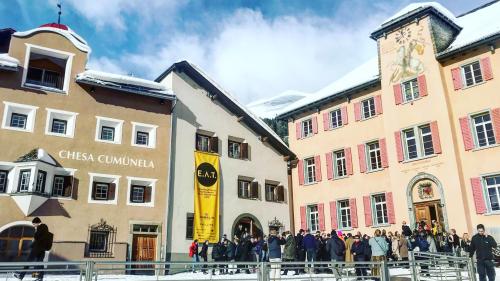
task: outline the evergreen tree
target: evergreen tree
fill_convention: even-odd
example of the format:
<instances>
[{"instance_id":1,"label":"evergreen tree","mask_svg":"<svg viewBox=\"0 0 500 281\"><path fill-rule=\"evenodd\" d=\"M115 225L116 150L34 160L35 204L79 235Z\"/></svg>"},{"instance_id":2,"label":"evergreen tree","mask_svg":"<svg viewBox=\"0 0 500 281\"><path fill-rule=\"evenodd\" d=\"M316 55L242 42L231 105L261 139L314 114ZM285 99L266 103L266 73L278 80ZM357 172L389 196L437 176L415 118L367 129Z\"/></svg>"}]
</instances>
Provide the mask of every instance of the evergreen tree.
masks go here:
<instances>
[{"instance_id":1,"label":"evergreen tree","mask_svg":"<svg viewBox=\"0 0 500 281\"><path fill-rule=\"evenodd\" d=\"M264 122L273 129L273 130L288 146L288 122L281 120L274 119L264 118Z\"/></svg>"}]
</instances>

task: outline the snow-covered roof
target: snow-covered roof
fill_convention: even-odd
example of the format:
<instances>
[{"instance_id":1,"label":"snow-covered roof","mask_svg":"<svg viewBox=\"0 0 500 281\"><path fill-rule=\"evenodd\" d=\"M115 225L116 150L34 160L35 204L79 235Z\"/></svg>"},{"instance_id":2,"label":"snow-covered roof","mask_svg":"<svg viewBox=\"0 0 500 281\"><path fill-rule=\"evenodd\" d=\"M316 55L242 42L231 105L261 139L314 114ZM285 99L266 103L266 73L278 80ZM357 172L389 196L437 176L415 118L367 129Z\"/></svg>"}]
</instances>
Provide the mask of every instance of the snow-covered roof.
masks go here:
<instances>
[{"instance_id":1,"label":"snow-covered roof","mask_svg":"<svg viewBox=\"0 0 500 281\"><path fill-rule=\"evenodd\" d=\"M46 25L40 27L25 31L19 32L15 32L12 36L19 37L26 37L39 32L53 32L61 35L68 39L78 49L85 52L89 55L91 53L91 49L87 42L80 36L67 26L64 26L65 29L59 27L55 27ZM64 25L59 25L62 26Z\"/></svg>"},{"instance_id":2,"label":"snow-covered roof","mask_svg":"<svg viewBox=\"0 0 500 281\"><path fill-rule=\"evenodd\" d=\"M431 7L435 9L449 19L455 22L456 18L455 15L441 4L436 2L420 2L418 3L413 3L408 5L404 8L399 11L395 14L384 21L381 25L382 28L416 11Z\"/></svg>"},{"instance_id":3,"label":"snow-covered roof","mask_svg":"<svg viewBox=\"0 0 500 281\"><path fill-rule=\"evenodd\" d=\"M43 149L39 148L36 148L27 153L27 154L23 155L16 160L16 162L25 162L42 161L46 163L54 166L58 166L57 162Z\"/></svg>"},{"instance_id":4,"label":"snow-covered roof","mask_svg":"<svg viewBox=\"0 0 500 281\"><path fill-rule=\"evenodd\" d=\"M3 54L0 54L0 69L10 70L17 71L17 69L20 63L19 60L13 57L12 57L5 53L1 53Z\"/></svg>"},{"instance_id":5,"label":"snow-covered roof","mask_svg":"<svg viewBox=\"0 0 500 281\"><path fill-rule=\"evenodd\" d=\"M378 57L374 57L345 75L318 91L305 97L305 98L299 100L282 109L279 114L280 115L296 110L307 105L323 99L329 97L336 95L360 85L379 79Z\"/></svg>"},{"instance_id":6,"label":"snow-covered roof","mask_svg":"<svg viewBox=\"0 0 500 281\"><path fill-rule=\"evenodd\" d=\"M292 90L288 90L270 98L263 99L252 102L246 105L249 110L250 110L258 116L262 118L275 118L279 113L282 109L295 102L299 100L304 98L311 94Z\"/></svg>"},{"instance_id":7,"label":"snow-covered roof","mask_svg":"<svg viewBox=\"0 0 500 281\"><path fill-rule=\"evenodd\" d=\"M170 99L176 97L172 90L168 88L164 85L156 82L140 78L123 75L114 74L95 70L87 70L77 75L76 80L78 82L91 85L100 86L117 90L161 98Z\"/></svg>"}]
</instances>

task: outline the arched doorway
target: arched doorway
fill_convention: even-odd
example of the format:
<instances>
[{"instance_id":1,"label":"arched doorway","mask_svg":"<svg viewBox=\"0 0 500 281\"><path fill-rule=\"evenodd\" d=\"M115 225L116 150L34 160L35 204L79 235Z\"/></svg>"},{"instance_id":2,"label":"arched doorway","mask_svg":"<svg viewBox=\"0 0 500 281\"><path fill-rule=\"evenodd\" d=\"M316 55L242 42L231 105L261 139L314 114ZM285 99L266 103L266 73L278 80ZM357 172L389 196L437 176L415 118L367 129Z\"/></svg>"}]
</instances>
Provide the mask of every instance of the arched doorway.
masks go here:
<instances>
[{"instance_id":1,"label":"arched doorway","mask_svg":"<svg viewBox=\"0 0 500 281\"><path fill-rule=\"evenodd\" d=\"M23 223L18 224L10 225L0 228L0 262L6 262L25 261L29 253L31 244L35 233L35 228L29 223Z\"/></svg>"},{"instance_id":2,"label":"arched doorway","mask_svg":"<svg viewBox=\"0 0 500 281\"><path fill-rule=\"evenodd\" d=\"M263 233L262 225L260 223L256 217L250 214L243 214L239 216L238 216L234 222L233 225L231 239L235 236L241 237L241 235L245 232L253 236L254 237L262 237Z\"/></svg>"},{"instance_id":3,"label":"arched doorway","mask_svg":"<svg viewBox=\"0 0 500 281\"><path fill-rule=\"evenodd\" d=\"M425 173L420 173L410 181L407 188L407 199L411 226L414 227L416 222L424 221L430 226L432 221L437 221L446 229L448 229L448 222L446 212L446 208L444 196L444 191L441 182L433 175Z\"/></svg>"}]
</instances>

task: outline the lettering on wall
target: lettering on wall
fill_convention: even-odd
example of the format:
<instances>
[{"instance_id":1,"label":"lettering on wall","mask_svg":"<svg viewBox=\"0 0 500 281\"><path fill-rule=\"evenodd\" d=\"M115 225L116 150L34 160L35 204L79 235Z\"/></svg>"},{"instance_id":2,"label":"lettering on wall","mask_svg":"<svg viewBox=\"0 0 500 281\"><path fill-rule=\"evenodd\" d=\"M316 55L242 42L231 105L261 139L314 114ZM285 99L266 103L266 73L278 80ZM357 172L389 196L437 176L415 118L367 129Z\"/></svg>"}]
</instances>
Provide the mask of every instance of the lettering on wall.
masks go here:
<instances>
[{"instance_id":1,"label":"lettering on wall","mask_svg":"<svg viewBox=\"0 0 500 281\"><path fill-rule=\"evenodd\" d=\"M112 165L126 166L144 168L154 168L154 162L150 160L134 158L127 156L119 156L104 154L95 155L91 153L85 152L75 151L61 150L58 154L61 159L67 159L79 161L92 162L96 162L101 164Z\"/></svg>"}]
</instances>

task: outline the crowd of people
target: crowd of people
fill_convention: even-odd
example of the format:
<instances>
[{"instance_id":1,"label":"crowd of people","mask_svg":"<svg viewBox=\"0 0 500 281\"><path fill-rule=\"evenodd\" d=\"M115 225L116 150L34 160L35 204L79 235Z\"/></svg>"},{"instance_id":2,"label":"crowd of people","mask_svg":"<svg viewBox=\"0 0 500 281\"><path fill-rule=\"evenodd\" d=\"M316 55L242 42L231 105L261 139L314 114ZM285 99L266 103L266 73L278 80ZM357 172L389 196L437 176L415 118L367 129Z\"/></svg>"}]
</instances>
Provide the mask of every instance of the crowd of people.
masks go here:
<instances>
[{"instance_id":1,"label":"crowd of people","mask_svg":"<svg viewBox=\"0 0 500 281\"><path fill-rule=\"evenodd\" d=\"M401 266L408 266L409 255L410 251L420 252L441 253L457 256L471 257L476 253L477 265L477 271L482 281L487 277L490 281L495 279L494 258L492 251L498 247L493 237L485 234L483 225L476 226L478 233L471 238L468 233L464 233L460 238L454 229L447 231L437 222L433 221L430 225L422 221L415 226L413 230L404 221L400 231L391 232L377 229L372 236L358 232L354 234L333 230L329 233L319 232L312 233L309 229L300 229L295 236L288 231L278 234L275 230L271 230L269 236L251 236L246 230L239 226L231 242L225 234L220 241L213 246L211 255L214 262L271 262L270 274L272 279L279 279L282 274L286 275L292 271L297 275L304 273L332 273L339 277L342 273L340 268L329 268L325 265L305 266L305 264L281 267L277 262L334 262L401 261ZM195 262L199 262L201 257L205 263L208 259L209 242L205 240L199 252L199 243L195 239L190 248L189 255ZM370 269L370 274L376 281L381 274L380 268L375 266L371 267L357 262L354 266L356 275L360 278L369 276L368 269ZM217 269L220 274L251 273L251 268L244 265L240 265L233 268L229 266L221 266ZM422 262L420 268L422 275L429 275L429 268ZM208 275L207 265L198 268ZM211 268L213 275L217 268ZM194 265L192 271L197 271ZM415 259L424 259L419 256Z\"/></svg>"}]
</instances>

